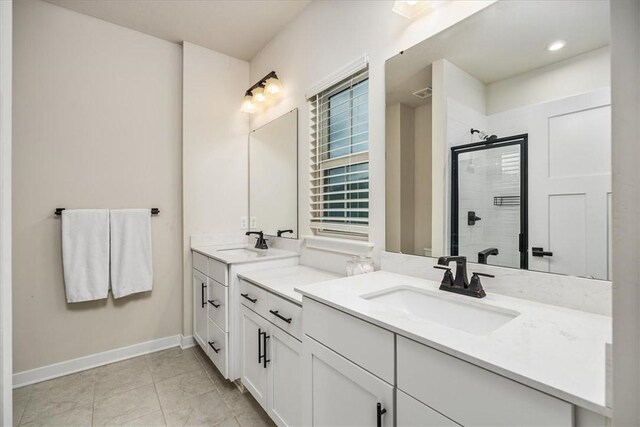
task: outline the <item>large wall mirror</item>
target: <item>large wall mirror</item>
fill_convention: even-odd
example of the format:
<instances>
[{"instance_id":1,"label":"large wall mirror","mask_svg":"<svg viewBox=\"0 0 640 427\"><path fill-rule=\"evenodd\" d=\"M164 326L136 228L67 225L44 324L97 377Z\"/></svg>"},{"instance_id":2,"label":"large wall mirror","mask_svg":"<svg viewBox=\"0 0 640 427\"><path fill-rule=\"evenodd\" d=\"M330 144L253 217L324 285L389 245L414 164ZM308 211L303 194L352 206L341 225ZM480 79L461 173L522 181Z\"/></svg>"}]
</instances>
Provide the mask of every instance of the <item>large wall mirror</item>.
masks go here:
<instances>
[{"instance_id":1,"label":"large wall mirror","mask_svg":"<svg viewBox=\"0 0 640 427\"><path fill-rule=\"evenodd\" d=\"M386 251L426 256L463 255L471 262L604 279L611 279L611 145L609 1L591 0L585 1L500 1L454 26L389 59L386 64Z\"/></svg>"},{"instance_id":2,"label":"large wall mirror","mask_svg":"<svg viewBox=\"0 0 640 427\"><path fill-rule=\"evenodd\" d=\"M275 236L280 233L283 237L298 238L298 213L297 200L298 196L297 175L297 137L298 133L297 124L297 108L288 113L251 132L249 139L249 206L250 228L254 230L261 230L266 234Z\"/></svg>"}]
</instances>

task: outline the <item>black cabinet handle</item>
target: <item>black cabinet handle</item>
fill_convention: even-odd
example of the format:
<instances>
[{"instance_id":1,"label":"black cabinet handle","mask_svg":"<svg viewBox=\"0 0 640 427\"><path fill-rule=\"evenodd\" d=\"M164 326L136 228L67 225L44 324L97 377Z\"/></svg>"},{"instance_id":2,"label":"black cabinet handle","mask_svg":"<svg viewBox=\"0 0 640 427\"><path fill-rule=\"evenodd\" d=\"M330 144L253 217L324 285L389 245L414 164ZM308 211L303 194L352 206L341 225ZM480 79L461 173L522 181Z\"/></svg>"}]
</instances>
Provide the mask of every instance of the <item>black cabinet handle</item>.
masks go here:
<instances>
[{"instance_id":1,"label":"black cabinet handle","mask_svg":"<svg viewBox=\"0 0 640 427\"><path fill-rule=\"evenodd\" d=\"M257 302L257 298L251 298L248 293L244 294L241 293L241 296L253 303L255 304Z\"/></svg>"},{"instance_id":2,"label":"black cabinet handle","mask_svg":"<svg viewBox=\"0 0 640 427\"><path fill-rule=\"evenodd\" d=\"M206 305L205 298L204 294L206 286L204 282L202 282L201 285L201 303L202 307L205 307Z\"/></svg>"},{"instance_id":3,"label":"black cabinet handle","mask_svg":"<svg viewBox=\"0 0 640 427\"><path fill-rule=\"evenodd\" d=\"M222 305L219 304L217 304L216 305L215 300L208 300L208 303L212 305L214 308L218 308Z\"/></svg>"},{"instance_id":4,"label":"black cabinet handle","mask_svg":"<svg viewBox=\"0 0 640 427\"><path fill-rule=\"evenodd\" d=\"M258 330L258 363L259 365L262 361L262 337L262 332L260 328Z\"/></svg>"},{"instance_id":5,"label":"black cabinet handle","mask_svg":"<svg viewBox=\"0 0 640 427\"><path fill-rule=\"evenodd\" d=\"M381 427L382 425L382 417L387 411L386 409L382 408L382 407L381 403L377 403L377 427Z\"/></svg>"},{"instance_id":6,"label":"black cabinet handle","mask_svg":"<svg viewBox=\"0 0 640 427\"><path fill-rule=\"evenodd\" d=\"M263 332L263 345L262 343L263 351L263 356L262 360L263 362L263 366L266 370L267 366L267 362L268 364L270 361L267 357L267 341L270 337L266 332Z\"/></svg>"},{"instance_id":7,"label":"black cabinet handle","mask_svg":"<svg viewBox=\"0 0 640 427\"><path fill-rule=\"evenodd\" d=\"M539 257L549 256L553 256L553 252L547 251L543 251L545 250L541 247L532 247L532 256Z\"/></svg>"},{"instance_id":8,"label":"black cabinet handle","mask_svg":"<svg viewBox=\"0 0 640 427\"><path fill-rule=\"evenodd\" d=\"M281 315L278 310L274 311L275 310L269 310L269 312L278 318L290 324L292 322L292 318L287 318Z\"/></svg>"},{"instance_id":9,"label":"black cabinet handle","mask_svg":"<svg viewBox=\"0 0 640 427\"><path fill-rule=\"evenodd\" d=\"M208 342L209 346L213 349L216 354L219 353L220 349L216 349L215 345L214 347L215 342L213 340L212 342Z\"/></svg>"}]
</instances>

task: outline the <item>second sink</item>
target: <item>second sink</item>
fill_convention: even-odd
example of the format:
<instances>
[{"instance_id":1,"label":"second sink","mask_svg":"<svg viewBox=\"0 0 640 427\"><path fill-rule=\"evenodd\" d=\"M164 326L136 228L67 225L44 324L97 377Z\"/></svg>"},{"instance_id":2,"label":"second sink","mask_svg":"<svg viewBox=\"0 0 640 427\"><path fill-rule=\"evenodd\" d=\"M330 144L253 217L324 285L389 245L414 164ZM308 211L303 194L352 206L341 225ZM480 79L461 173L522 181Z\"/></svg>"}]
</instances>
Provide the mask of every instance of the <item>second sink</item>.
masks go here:
<instances>
[{"instance_id":1,"label":"second sink","mask_svg":"<svg viewBox=\"0 0 640 427\"><path fill-rule=\"evenodd\" d=\"M436 292L426 291L408 286L400 286L362 296L362 298L381 304L388 308L398 310L417 318L478 335L488 335L505 324L517 317L520 313L510 310L484 304L470 303L462 301L455 301L450 298L438 296Z\"/></svg>"}]
</instances>

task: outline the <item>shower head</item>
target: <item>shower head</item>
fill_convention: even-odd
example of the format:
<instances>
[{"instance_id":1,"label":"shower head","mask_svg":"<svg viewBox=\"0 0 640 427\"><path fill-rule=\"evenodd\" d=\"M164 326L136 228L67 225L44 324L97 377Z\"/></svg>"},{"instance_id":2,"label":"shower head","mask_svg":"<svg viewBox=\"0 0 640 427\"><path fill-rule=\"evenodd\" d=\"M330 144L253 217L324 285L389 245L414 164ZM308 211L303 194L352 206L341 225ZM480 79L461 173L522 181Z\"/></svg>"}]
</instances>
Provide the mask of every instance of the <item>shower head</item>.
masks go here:
<instances>
[{"instance_id":1,"label":"shower head","mask_svg":"<svg viewBox=\"0 0 640 427\"><path fill-rule=\"evenodd\" d=\"M493 134L494 135L484 135L483 139L488 142L493 141L497 139L498 139L497 135Z\"/></svg>"}]
</instances>

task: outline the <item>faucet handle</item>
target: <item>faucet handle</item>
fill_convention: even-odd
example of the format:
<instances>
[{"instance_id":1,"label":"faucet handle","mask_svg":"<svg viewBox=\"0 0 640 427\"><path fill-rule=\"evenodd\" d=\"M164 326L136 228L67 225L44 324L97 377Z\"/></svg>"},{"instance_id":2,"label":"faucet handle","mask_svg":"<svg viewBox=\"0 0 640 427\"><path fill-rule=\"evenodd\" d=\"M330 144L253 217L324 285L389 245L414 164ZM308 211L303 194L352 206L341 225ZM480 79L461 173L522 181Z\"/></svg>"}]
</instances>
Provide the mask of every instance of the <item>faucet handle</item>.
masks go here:
<instances>
[{"instance_id":1,"label":"faucet handle","mask_svg":"<svg viewBox=\"0 0 640 427\"><path fill-rule=\"evenodd\" d=\"M472 274L472 278L474 276L479 276L491 278L495 278L495 275L486 273L477 272L473 272Z\"/></svg>"},{"instance_id":2,"label":"faucet handle","mask_svg":"<svg viewBox=\"0 0 640 427\"><path fill-rule=\"evenodd\" d=\"M444 275L441 281L441 284L440 288L447 287L453 287L454 285L454 277L452 271L451 273L451 268L443 266L438 265L434 265L433 268L442 270L446 270L445 271Z\"/></svg>"}]
</instances>

